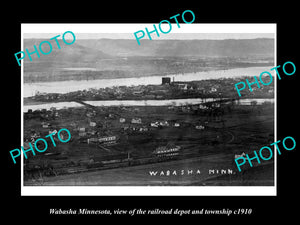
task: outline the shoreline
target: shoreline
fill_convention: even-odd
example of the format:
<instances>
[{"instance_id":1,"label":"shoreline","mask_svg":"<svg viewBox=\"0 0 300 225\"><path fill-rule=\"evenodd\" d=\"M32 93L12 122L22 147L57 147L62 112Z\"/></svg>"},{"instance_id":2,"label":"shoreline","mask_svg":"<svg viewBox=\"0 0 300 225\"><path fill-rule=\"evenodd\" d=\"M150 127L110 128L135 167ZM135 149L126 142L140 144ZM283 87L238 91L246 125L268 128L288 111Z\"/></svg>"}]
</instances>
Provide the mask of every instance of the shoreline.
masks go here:
<instances>
[{"instance_id":1,"label":"shoreline","mask_svg":"<svg viewBox=\"0 0 300 225\"><path fill-rule=\"evenodd\" d=\"M213 81L213 82L225 80L236 80L236 82L246 77L250 77L258 74L266 70L270 67L249 67L245 68L236 68L225 70L211 70L203 72L199 72L171 74L164 74L149 76L144 76L125 78L90 79L76 80L61 81L45 82L23 83L23 97L30 97L35 96L37 92L42 93L49 93L64 94L92 89L104 89L108 88L112 89L118 87L123 87L161 85L162 83L162 77L167 77L171 78L173 82L194 82L194 83L201 82L205 82Z\"/></svg>"}]
</instances>

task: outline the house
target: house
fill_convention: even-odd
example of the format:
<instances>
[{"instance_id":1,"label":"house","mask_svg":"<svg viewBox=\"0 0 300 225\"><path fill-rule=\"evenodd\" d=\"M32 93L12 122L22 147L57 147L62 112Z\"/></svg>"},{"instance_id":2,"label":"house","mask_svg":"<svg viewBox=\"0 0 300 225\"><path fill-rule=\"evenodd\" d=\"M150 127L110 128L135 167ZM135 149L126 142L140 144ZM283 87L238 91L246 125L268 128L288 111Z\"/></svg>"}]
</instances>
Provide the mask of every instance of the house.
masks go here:
<instances>
[{"instance_id":1,"label":"house","mask_svg":"<svg viewBox=\"0 0 300 225\"><path fill-rule=\"evenodd\" d=\"M181 84L182 83L178 84L178 88L182 90L187 90L188 88L188 84L183 84L185 83Z\"/></svg>"},{"instance_id":2,"label":"house","mask_svg":"<svg viewBox=\"0 0 300 225\"><path fill-rule=\"evenodd\" d=\"M82 127L78 129L79 131L79 136L82 137L86 136L87 132L86 134L86 130L85 127Z\"/></svg>"},{"instance_id":3,"label":"house","mask_svg":"<svg viewBox=\"0 0 300 225\"><path fill-rule=\"evenodd\" d=\"M53 111L53 113L54 117L58 117L59 115L58 111Z\"/></svg>"},{"instance_id":4,"label":"house","mask_svg":"<svg viewBox=\"0 0 300 225\"><path fill-rule=\"evenodd\" d=\"M50 123L46 122L42 122L41 124L43 128L48 128L52 125Z\"/></svg>"},{"instance_id":5,"label":"house","mask_svg":"<svg viewBox=\"0 0 300 225\"><path fill-rule=\"evenodd\" d=\"M96 123L94 122L90 122L90 126L93 127L97 126L96 125Z\"/></svg>"},{"instance_id":6,"label":"house","mask_svg":"<svg viewBox=\"0 0 300 225\"><path fill-rule=\"evenodd\" d=\"M141 118L133 118L131 121L132 124L141 124L142 122Z\"/></svg>"},{"instance_id":7,"label":"house","mask_svg":"<svg viewBox=\"0 0 300 225\"><path fill-rule=\"evenodd\" d=\"M199 109L207 109L209 108L205 105L200 104L199 107Z\"/></svg>"},{"instance_id":8,"label":"house","mask_svg":"<svg viewBox=\"0 0 300 225\"><path fill-rule=\"evenodd\" d=\"M85 132L85 127L81 127L83 128L79 128L79 132Z\"/></svg>"},{"instance_id":9,"label":"house","mask_svg":"<svg viewBox=\"0 0 300 225\"><path fill-rule=\"evenodd\" d=\"M155 123L150 123L150 126L153 127L159 127L159 123L157 122L153 122Z\"/></svg>"},{"instance_id":10,"label":"house","mask_svg":"<svg viewBox=\"0 0 300 225\"><path fill-rule=\"evenodd\" d=\"M169 125L168 121L161 121L160 123L159 121L159 125L163 127L169 126Z\"/></svg>"},{"instance_id":11,"label":"house","mask_svg":"<svg viewBox=\"0 0 300 225\"><path fill-rule=\"evenodd\" d=\"M124 118L120 118L119 121L121 123L125 123L126 121L126 119Z\"/></svg>"},{"instance_id":12,"label":"house","mask_svg":"<svg viewBox=\"0 0 300 225\"><path fill-rule=\"evenodd\" d=\"M49 134L53 134L51 133L57 134L57 130L55 129L53 130L49 130Z\"/></svg>"},{"instance_id":13,"label":"house","mask_svg":"<svg viewBox=\"0 0 300 225\"><path fill-rule=\"evenodd\" d=\"M180 124L178 123L174 123L174 127L180 127Z\"/></svg>"},{"instance_id":14,"label":"house","mask_svg":"<svg viewBox=\"0 0 300 225\"><path fill-rule=\"evenodd\" d=\"M146 127L141 127L137 130L140 132L144 132L148 131L148 128Z\"/></svg>"},{"instance_id":15,"label":"house","mask_svg":"<svg viewBox=\"0 0 300 225\"><path fill-rule=\"evenodd\" d=\"M104 136L106 137L101 137L97 140L100 142L104 142L116 140L116 136Z\"/></svg>"},{"instance_id":16,"label":"house","mask_svg":"<svg viewBox=\"0 0 300 225\"><path fill-rule=\"evenodd\" d=\"M215 87L211 87L210 90L210 92L217 92L217 89Z\"/></svg>"},{"instance_id":17,"label":"house","mask_svg":"<svg viewBox=\"0 0 300 225\"><path fill-rule=\"evenodd\" d=\"M174 156L179 155L179 150L181 149L180 146L161 146L157 148L156 148L154 152L153 150L153 154L159 157L163 157Z\"/></svg>"},{"instance_id":18,"label":"house","mask_svg":"<svg viewBox=\"0 0 300 225\"><path fill-rule=\"evenodd\" d=\"M97 143L98 142L98 138L92 137L93 138L88 138L87 141L88 144L93 143Z\"/></svg>"},{"instance_id":19,"label":"house","mask_svg":"<svg viewBox=\"0 0 300 225\"><path fill-rule=\"evenodd\" d=\"M117 137L115 136L107 136L103 137L100 137L98 140L101 145L111 145L116 144Z\"/></svg>"},{"instance_id":20,"label":"house","mask_svg":"<svg viewBox=\"0 0 300 225\"><path fill-rule=\"evenodd\" d=\"M202 125L196 125L195 128L200 130L204 130L204 126Z\"/></svg>"}]
</instances>

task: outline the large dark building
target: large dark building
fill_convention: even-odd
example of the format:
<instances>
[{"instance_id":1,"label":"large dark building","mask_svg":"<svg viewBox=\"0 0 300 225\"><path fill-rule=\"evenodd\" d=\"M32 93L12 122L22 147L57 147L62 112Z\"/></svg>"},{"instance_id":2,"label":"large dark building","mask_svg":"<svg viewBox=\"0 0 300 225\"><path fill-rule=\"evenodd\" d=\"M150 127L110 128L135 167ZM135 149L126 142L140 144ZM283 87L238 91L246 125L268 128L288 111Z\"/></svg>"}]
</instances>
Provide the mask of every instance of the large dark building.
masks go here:
<instances>
[{"instance_id":1,"label":"large dark building","mask_svg":"<svg viewBox=\"0 0 300 225\"><path fill-rule=\"evenodd\" d=\"M166 84L170 84L171 82L171 78L169 77L162 77L162 85Z\"/></svg>"}]
</instances>

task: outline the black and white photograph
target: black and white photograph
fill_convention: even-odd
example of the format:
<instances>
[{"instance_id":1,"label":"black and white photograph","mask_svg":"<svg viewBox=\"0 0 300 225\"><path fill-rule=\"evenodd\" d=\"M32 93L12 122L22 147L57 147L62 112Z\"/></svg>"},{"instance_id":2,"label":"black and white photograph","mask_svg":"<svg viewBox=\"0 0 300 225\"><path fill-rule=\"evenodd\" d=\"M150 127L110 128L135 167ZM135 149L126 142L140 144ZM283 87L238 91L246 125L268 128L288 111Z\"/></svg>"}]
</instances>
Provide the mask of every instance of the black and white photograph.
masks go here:
<instances>
[{"instance_id":1,"label":"black and white photograph","mask_svg":"<svg viewBox=\"0 0 300 225\"><path fill-rule=\"evenodd\" d=\"M189 2L62 2L34 2L10 3L3 8L2 21L2 61L3 69L1 86L2 150L2 184L5 196L2 210L3 220L14 222L19 216L23 223L37 224L42 222L74 224L115 222L130 223L140 219L141 224L147 222L187 223L230 224L235 220L239 223L271 223L287 218L291 221L297 220L298 207L293 203L297 196L298 153L297 146L298 123L297 96L298 87L296 78L298 62L296 25L297 7L291 2Z\"/></svg>"},{"instance_id":2,"label":"black and white photograph","mask_svg":"<svg viewBox=\"0 0 300 225\"><path fill-rule=\"evenodd\" d=\"M148 27L152 24L126 24L110 26L105 34L105 25L98 24L90 25L91 33L75 24L68 24L70 31L63 33L59 28L57 32L47 33L30 33L30 30L40 31L38 24L24 24L22 28L23 51L31 52L31 57L25 57L22 62L23 83L23 145L25 150L32 146L43 151L33 154L29 150L23 159L22 176L22 191L31 190L41 187L49 194L50 190L43 187L68 186L118 187L113 193L118 195L130 192L130 187L138 186L143 194L142 186L157 186L162 188L151 193L174 193L168 187L181 187L177 194L184 194L186 187L192 187L191 193L197 195L231 193L234 188L239 187L237 194L247 195L265 193L266 191L252 187L271 188L269 194L274 194L276 176L274 158L260 163L246 161L239 172L235 159L275 141L275 82L273 77L264 76L263 81L269 85L256 84L254 78L264 71L268 71L275 66L276 29L274 24L245 24L241 30L241 24L212 24L207 27L195 24L185 24L182 30L158 37L154 32L152 41L144 37L138 44L132 33L123 33L119 31ZM246 79L253 84L240 91L240 97L235 84L241 82L246 83ZM40 51L49 53L38 57L33 51L33 46L40 46ZM71 133L57 132L62 128L66 129ZM47 144L39 139L48 136ZM70 140L66 143L60 142L66 138ZM99 29L103 33L94 33ZM225 26L227 33L222 32ZM55 25L50 27L55 31Z\"/></svg>"}]
</instances>

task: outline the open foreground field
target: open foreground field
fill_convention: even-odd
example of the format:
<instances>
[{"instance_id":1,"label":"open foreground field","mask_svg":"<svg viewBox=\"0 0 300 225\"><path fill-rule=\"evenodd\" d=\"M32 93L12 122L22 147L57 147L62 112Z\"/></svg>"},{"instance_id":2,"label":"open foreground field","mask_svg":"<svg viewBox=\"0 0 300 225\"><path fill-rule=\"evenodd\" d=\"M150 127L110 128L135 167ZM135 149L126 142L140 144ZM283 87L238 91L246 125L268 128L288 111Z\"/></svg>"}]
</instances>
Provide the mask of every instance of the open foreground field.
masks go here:
<instances>
[{"instance_id":1,"label":"open foreground field","mask_svg":"<svg viewBox=\"0 0 300 225\"><path fill-rule=\"evenodd\" d=\"M103 170L47 178L38 182L28 182L27 185L35 185L50 186L54 185L73 186L84 186L88 185L103 186L131 186L158 185L162 186L177 185L183 186L187 185L192 186L241 186L245 185L260 186L274 186L274 175L273 162L260 164L253 168L248 168L244 173L236 171L231 155L229 154L220 153L212 155L182 160L151 164L122 168L118 168L107 170Z\"/></svg>"},{"instance_id":2,"label":"open foreground field","mask_svg":"<svg viewBox=\"0 0 300 225\"><path fill-rule=\"evenodd\" d=\"M175 107L158 106L128 107L93 107L94 114L88 117L85 115L91 111L87 105L81 108L58 110L58 117L48 119L51 128L41 128L41 121L45 119L27 118L24 125L25 131L25 138L36 132L42 137L48 134L50 130L64 128L69 129L72 135L72 140L67 143L58 143L56 148L50 146L45 154L40 153L25 160L24 185L143 185L273 185L274 174L272 161L268 161L254 168L242 167L245 172L239 173L234 162L234 155L244 152L250 154L261 147L272 143L274 138L274 104L266 104L262 105L223 105L224 113L221 115L213 115L189 110L183 106ZM164 146L180 146L180 155L159 159L152 153L156 149ZM102 138L100 137L115 136L117 141L111 145L102 145L87 142L93 137ZM158 128L149 125L158 121L163 122ZM80 128L85 128L85 135L81 137ZM140 119L140 123L132 123L132 118ZM98 126L90 127L90 122L94 122ZM175 126L176 122L180 126Z\"/></svg>"}]
</instances>

